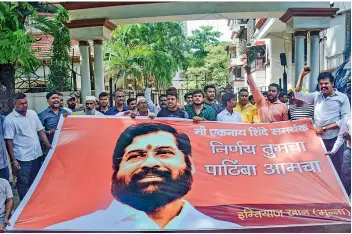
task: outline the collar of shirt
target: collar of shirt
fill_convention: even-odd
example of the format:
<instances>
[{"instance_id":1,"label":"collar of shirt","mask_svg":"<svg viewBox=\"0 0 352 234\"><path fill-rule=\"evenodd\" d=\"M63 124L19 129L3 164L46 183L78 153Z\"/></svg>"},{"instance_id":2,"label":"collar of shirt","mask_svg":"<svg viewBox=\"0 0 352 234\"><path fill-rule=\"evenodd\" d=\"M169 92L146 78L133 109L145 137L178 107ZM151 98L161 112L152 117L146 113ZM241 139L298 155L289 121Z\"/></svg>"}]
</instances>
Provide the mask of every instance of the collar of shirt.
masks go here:
<instances>
[{"instance_id":1,"label":"collar of shirt","mask_svg":"<svg viewBox=\"0 0 352 234\"><path fill-rule=\"evenodd\" d=\"M146 117L149 116L150 112L148 108ZM138 110L136 113L136 116L141 116Z\"/></svg>"},{"instance_id":2,"label":"collar of shirt","mask_svg":"<svg viewBox=\"0 0 352 234\"><path fill-rule=\"evenodd\" d=\"M234 110L231 114L227 109L224 110L225 114L225 115L229 115L230 116L235 115L235 114Z\"/></svg>"},{"instance_id":3,"label":"collar of shirt","mask_svg":"<svg viewBox=\"0 0 352 234\"><path fill-rule=\"evenodd\" d=\"M105 112L103 112L101 106L98 107L100 108L95 109L100 112L105 113L109 111L109 106Z\"/></svg>"},{"instance_id":4,"label":"collar of shirt","mask_svg":"<svg viewBox=\"0 0 352 234\"><path fill-rule=\"evenodd\" d=\"M239 109L244 110L248 108L255 107L250 103L249 102L242 108L241 109L240 105L238 105L239 107Z\"/></svg>"},{"instance_id":5,"label":"collar of shirt","mask_svg":"<svg viewBox=\"0 0 352 234\"><path fill-rule=\"evenodd\" d=\"M59 111L58 115L60 115L66 112L68 112L63 108L59 108ZM51 110L50 106L46 109L44 110L47 112L51 112L55 114L57 114Z\"/></svg>"},{"instance_id":6,"label":"collar of shirt","mask_svg":"<svg viewBox=\"0 0 352 234\"><path fill-rule=\"evenodd\" d=\"M26 112L26 116L24 116L19 113L14 109L13 108L13 113L15 117L28 117L28 109Z\"/></svg>"}]
</instances>

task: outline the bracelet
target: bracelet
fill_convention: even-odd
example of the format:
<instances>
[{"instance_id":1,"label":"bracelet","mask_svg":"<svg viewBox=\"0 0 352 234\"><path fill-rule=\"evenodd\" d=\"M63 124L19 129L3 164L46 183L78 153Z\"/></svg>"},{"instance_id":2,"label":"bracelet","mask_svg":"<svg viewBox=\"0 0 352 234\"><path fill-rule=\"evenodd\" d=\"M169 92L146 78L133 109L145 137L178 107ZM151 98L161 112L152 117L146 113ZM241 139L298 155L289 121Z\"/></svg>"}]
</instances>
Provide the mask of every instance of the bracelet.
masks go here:
<instances>
[{"instance_id":1,"label":"bracelet","mask_svg":"<svg viewBox=\"0 0 352 234\"><path fill-rule=\"evenodd\" d=\"M15 160L11 162L11 165L16 162L18 161L16 160Z\"/></svg>"}]
</instances>

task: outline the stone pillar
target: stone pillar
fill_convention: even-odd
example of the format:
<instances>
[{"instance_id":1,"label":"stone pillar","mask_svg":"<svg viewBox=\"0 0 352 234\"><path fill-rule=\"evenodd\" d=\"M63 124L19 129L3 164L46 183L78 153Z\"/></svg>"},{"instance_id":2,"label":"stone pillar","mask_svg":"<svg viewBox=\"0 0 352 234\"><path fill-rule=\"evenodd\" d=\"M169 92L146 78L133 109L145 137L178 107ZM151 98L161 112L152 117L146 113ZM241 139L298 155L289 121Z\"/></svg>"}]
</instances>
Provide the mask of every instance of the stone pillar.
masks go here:
<instances>
[{"instance_id":1,"label":"stone pillar","mask_svg":"<svg viewBox=\"0 0 352 234\"><path fill-rule=\"evenodd\" d=\"M295 58L294 56L295 62L295 86L297 82L298 81L299 75L304 66L304 40L306 36L306 32L301 31L297 31L294 33L295 43Z\"/></svg>"},{"instance_id":2,"label":"stone pillar","mask_svg":"<svg viewBox=\"0 0 352 234\"><path fill-rule=\"evenodd\" d=\"M85 101L86 96L90 96L91 94L91 89L90 74L89 59L89 55L88 48L89 44L88 41L79 41L80 57L81 55L80 64L81 84L81 91L82 103L86 102Z\"/></svg>"},{"instance_id":3,"label":"stone pillar","mask_svg":"<svg viewBox=\"0 0 352 234\"><path fill-rule=\"evenodd\" d=\"M94 65L95 85L95 95L97 98L100 93L105 91L104 73L103 60L103 41L101 40L94 40Z\"/></svg>"},{"instance_id":4,"label":"stone pillar","mask_svg":"<svg viewBox=\"0 0 352 234\"><path fill-rule=\"evenodd\" d=\"M310 31L310 64L311 70L309 78L309 90L310 92L314 92L316 90L317 80L319 74L320 68L320 60L319 58L320 54L320 50L319 39L320 41L319 31Z\"/></svg>"}]
</instances>

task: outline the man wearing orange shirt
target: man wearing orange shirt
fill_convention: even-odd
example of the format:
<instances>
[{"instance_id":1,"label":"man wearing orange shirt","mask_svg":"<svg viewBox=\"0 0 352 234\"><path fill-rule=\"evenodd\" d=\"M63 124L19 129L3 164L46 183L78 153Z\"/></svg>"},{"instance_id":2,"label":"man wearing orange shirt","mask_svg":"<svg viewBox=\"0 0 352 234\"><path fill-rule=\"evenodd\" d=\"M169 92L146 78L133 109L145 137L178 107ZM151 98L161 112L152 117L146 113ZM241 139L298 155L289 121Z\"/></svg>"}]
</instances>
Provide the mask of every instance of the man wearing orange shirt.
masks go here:
<instances>
[{"instance_id":1,"label":"man wearing orange shirt","mask_svg":"<svg viewBox=\"0 0 352 234\"><path fill-rule=\"evenodd\" d=\"M267 98L265 98L256 85L254 79L251 74L251 70L249 66L245 66L245 70L247 74L247 82L254 97L254 99L257 105L258 111L258 116L261 123L266 123L284 121L288 121L288 110L285 104L281 102L278 98L280 91L280 86L274 83L269 85L268 90Z\"/></svg>"}]
</instances>

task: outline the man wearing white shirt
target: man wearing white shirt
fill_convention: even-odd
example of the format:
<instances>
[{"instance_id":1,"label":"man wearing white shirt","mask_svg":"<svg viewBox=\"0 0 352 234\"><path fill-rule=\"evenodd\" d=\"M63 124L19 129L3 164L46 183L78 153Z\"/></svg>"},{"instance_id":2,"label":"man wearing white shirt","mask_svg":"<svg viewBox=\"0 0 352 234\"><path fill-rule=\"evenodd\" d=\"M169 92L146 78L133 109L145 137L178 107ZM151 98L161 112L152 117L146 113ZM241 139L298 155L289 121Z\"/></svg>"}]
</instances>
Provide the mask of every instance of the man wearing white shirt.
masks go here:
<instances>
[{"instance_id":1,"label":"man wearing white shirt","mask_svg":"<svg viewBox=\"0 0 352 234\"><path fill-rule=\"evenodd\" d=\"M6 141L6 147L10 158L14 173L17 177L17 187L20 199L21 201L23 199L30 187L39 171L41 165L41 161L40 157L43 155L38 136L39 135L45 144L47 148L51 148L51 145L48 140L44 131L44 128L36 112L28 109L28 102L24 93L17 93L14 97L14 110L5 118L4 125L4 138Z\"/></svg>"},{"instance_id":2,"label":"man wearing white shirt","mask_svg":"<svg viewBox=\"0 0 352 234\"><path fill-rule=\"evenodd\" d=\"M105 231L128 230L148 230L163 229L180 230L216 229L235 228L240 226L234 223L217 220L202 213L195 209L184 197L191 189L195 170L191 156L192 152L189 137L182 133L178 132L170 126L158 123L141 123L129 127L122 133L117 141L113 156L113 172L111 184L111 193L115 199L107 209L102 210L61 223L46 228L50 230L76 230Z\"/></svg>"},{"instance_id":3,"label":"man wearing white shirt","mask_svg":"<svg viewBox=\"0 0 352 234\"><path fill-rule=\"evenodd\" d=\"M96 107L96 98L93 96L86 96L85 107L85 111L84 115L91 115L100 116L104 116L104 114L96 110L95 105Z\"/></svg>"},{"instance_id":4,"label":"man wearing white shirt","mask_svg":"<svg viewBox=\"0 0 352 234\"><path fill-rule=\"evenodd\" d=\"M343 119L351 115L350 104L347 95L344 94L338 91L334 88L334 78L332 74L328 72L320 73L317 79L320 88L320 92L308 93L303 93L302 90L303 78L309 73L310 69L309 67L304 67L298 80L294 94L296 99L303 101L308 104L314 104L314 121L315 131L319 137L321 137L327 150L331 151L334 144L337 139L341 125ZM343 149L341 148L332 156L332 161L337 172L340 177L342 176L341 171L343 153Z\"/></svg>"},{"instance_id":5,"label":"man wearing white shirt","mask_svg":"<svg viewBox=\"0 0 352 234\"><path fill-rule=\"evenodd\" d=\"M343 158L341 170L342 171L341 178L347 193L349 196L351 193L351 123L350 116L347 117L349 118L345 118L342 123L341 126L338 137L331 151L327 152L326 155L333 156L341 147L344 143L346 139L347 142L347 147L343 154Z\"/></svg>"},{"instance_id":6,"label":"man wearing white shirt","mask_svg":"<svg viewBox=\"0 0 352 234\"><path fill-rule=\"evenodd\" d=\"M227 107L217 115L217 121L223 122L242 123L243 121L241 114L236 111L234 111L234 109L236 106L236 99L234 94L229 92L224 94L223 93L222 100L223 106Z\"/></svg>"}]
</instances>

